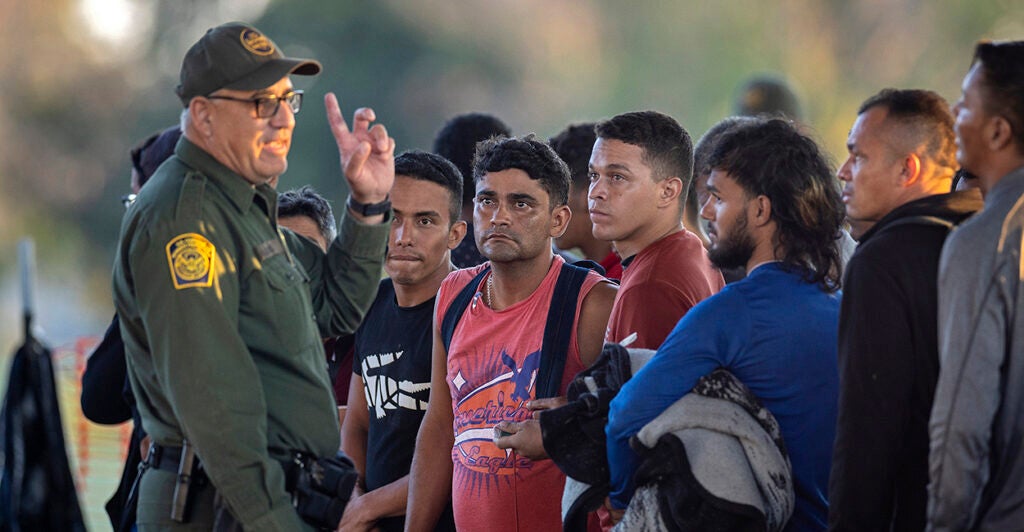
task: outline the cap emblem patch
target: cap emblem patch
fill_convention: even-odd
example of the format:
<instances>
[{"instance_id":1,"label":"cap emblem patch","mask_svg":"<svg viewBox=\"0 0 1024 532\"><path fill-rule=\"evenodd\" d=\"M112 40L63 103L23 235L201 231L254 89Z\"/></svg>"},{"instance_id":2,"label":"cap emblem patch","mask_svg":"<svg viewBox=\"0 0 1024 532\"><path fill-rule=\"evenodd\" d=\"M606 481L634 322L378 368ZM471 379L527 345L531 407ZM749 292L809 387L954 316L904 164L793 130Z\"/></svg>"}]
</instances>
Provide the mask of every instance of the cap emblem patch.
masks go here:
<instances>
[{"instance_id":1,"label":"cap emblem patch","mask_svg":"<svg viewBox=\"0 0 1024 532\"><path fill-rule=\"evenodd\" d=\"M273 54L275 50L273 43L261 33L254 29L248 28L243 30L240 36L241 42L245 49L254 54L261 56L267 56Z\"/></svg>"}]
</instances>

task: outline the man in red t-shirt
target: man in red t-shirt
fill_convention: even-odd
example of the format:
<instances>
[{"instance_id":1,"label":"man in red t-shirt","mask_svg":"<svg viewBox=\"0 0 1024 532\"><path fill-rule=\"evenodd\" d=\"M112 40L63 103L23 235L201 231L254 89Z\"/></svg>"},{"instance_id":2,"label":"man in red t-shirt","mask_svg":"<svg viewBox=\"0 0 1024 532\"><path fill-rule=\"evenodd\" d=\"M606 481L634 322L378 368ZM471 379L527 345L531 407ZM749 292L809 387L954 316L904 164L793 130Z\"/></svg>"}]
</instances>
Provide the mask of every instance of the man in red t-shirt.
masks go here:
<instances>
[{"instance_id":1,"label":"man in red t-shirt","mask_svg":"<svg viewBox=\"0 0 1024 532\"><path fill-rule=\"evenodd\" d=\"M597 141L594 145L589 166L589 209L595 238L612 242L622 259L624 272L605 336L606 342L621 342L636 333L632 347L657 349L685 312L701 301L719 291L724 284L721 273L712 266L700 239L684 228L681 219L685 197L692 175L692 144L688 133L671 117L651 110L618 115L596 126Z\"/></svg>"}]
</instances>

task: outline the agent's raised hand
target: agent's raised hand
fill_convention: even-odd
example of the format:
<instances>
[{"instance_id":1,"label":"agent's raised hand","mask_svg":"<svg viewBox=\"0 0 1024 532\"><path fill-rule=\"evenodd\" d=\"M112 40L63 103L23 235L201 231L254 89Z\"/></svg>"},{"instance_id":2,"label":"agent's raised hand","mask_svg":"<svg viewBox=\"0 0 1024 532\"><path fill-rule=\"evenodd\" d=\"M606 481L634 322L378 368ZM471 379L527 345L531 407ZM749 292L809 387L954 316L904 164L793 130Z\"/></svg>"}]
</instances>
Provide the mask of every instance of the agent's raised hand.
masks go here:
<instances>
[{"instance_id":1,"label":"agent's raised hand","mask_svg":"<svg viewBox=\"0 0 1024 532\"><path fill-rule=\"evenodd\" d=\"M360 108L354 113L351 131L342 115L336 96L331 92L324 97L328 122L338 147L342 167L352 197L357 203L367 205L377 204L385 201L394 181L394 160L395 140L389 137L385 128L382 124L369 125L376 119L374 111L369 108ZM383 219L382 215L365 217L355 210L349 209L359 218L371 223Z\"/></svg>"}]
</instances>

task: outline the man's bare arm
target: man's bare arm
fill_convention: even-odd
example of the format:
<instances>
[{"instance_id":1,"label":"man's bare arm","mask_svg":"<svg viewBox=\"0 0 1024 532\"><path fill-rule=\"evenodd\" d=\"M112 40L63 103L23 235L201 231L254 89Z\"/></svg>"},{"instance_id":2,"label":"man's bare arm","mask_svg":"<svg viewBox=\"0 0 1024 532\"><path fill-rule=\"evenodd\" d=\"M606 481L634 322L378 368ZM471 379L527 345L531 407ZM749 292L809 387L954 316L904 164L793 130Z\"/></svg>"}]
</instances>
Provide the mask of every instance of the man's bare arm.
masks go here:
<instances>
[{"instance_id":1,"label":"man's bare arm","mask_svg":"<svg viewBox=\"0 0 1024 532\"><path fill-rule=\"evenodd\" d=\"M595 362L602 352L605 334L618 287L605 281L593 287L584 300L581 309L577 327L577 339L580 357L584 367L588 368Z\"/></svg>"},{"instance_id":2,"label":"man's bare arm","mask_svg":"<svg viewBox=\"0 0 1024 532\"><path fill-rule=\"evenodd\" d=\"M446 381L447 371L447 354L440 337L435 311L434 333L430 400L418 434L409 482L406 526L406 530L412 532L433 530L447 503L451 492L453 466L451 459L451 450L454 444L453 423L454 419L449 389Z\"/></svg>"},{"instance_id":3,"label":"man's bare arm","mask_svg":"<svg viewBox=\"0 0 1024 532\"><path fill-rule=\"evenodd\" d=\"M368 435L368 408L365 398L363 380L359 375L352 373L347 402L347 411L342 428L342 450L353 462L361 479L366 477L366 459Z\"/></svg>"}]
</instances>

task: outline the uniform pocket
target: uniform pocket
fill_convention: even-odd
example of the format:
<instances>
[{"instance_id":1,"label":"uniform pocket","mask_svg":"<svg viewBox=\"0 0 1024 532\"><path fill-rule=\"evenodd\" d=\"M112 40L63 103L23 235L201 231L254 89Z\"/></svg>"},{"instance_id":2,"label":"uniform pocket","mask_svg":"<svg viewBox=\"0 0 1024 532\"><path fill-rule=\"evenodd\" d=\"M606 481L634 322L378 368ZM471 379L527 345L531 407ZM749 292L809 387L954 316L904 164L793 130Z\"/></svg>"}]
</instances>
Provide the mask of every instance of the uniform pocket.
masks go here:
<instances>
[{"instance_id":1,"label":"uniform pocket","mask_svg":"<svg viewBox=\"0 0 1024 532\"><path fill-rule=\"evenodd\" d=\"M303 270L288 260L287 254L279 254L264 260L261 265L261 273L265 284L262 290L257 286L252 286L254 299L252 303L266 319L275 338L273 342L281 346L273 351L295 353L315 342L320 342L320 336L314 319L307 278Z\"/></svg>"},{"instance_id":2,"label":"uniform pocket","mask_svg":"<svg viewBox=\"0 0 1024 532\"><path fill-rule=\"evenodd\" d=\"M276 290L284 292L292 289L299 284L305 282L305 276L285 255L281 254L270 258L264 261L262 265L264 274L269 285Z\"/></svg>"}]
</instances>

